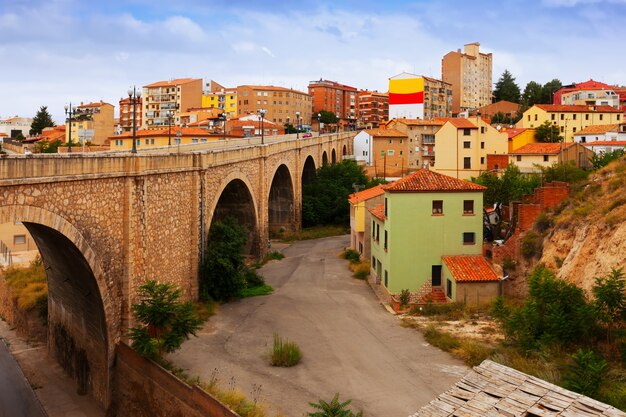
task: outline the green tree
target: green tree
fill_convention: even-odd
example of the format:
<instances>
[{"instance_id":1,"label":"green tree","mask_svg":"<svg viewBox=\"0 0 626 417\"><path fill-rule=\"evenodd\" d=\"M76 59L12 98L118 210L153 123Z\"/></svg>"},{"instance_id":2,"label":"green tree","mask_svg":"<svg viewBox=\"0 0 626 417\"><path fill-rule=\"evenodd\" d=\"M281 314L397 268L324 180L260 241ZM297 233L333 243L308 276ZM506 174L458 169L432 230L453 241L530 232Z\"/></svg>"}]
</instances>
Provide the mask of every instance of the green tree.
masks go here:
<instances>
[{"instance_id":1,"label":"green tree","mask_svg":"<svg viewBox=\"0 0 626 417\"><path fill-rule=\"evenodd\" d=\"M303 187L303 205L302 212L303 226L308 227L324 224L349 224L349 208L348 195L354 192L353 185L358 184L364 185L369 188L377 184L368 180L363 168L354 161L346 159L336 164L322 166L317 171L314 179Z\"/></svg>"},{"instance_id":2,"label":"green tree","mask_svg":"<svg viewBox=\"0 0 626 417\"><path fill-rule=\"evenodd\" d=\"M533 105L542 103L543 86L535 81L530 81L526 86L523 93L522 97L522 101L526 107L532 107Z\"/></svg>"},{"instance_id":3,"label":"green tree","mask_svg":"<svg viewBox=\"0 0 626 417\"><path fill-rule=\"evenodd\" d=\"M247 269L242 252L247 240L247 233L244 227L239 224L235 218L228 217L223 220L214 222L211 227L203 264L201 270L200 288L201 296L204 300L214 299L220 301L226 301L237 296L246 285L246 277Z\"/></svg>"},{"instance_id":4,"label":"green tree","mask_svg":"<svg viewBox=\"0 0 626 417\"><path fill-rule=\"evenodd\" d=\"M41 106L32 121L31 128L29 132L31 136L33 135L37 135L41 134L42 130L47 127L54 127L55 123L53 122L52 118L47 109L47 106Z\"/></svg>"},{"instance_id":5,"label":"green tree","mask_svg":"<svg viewBox=\"0 0 626 417\"><path fill-rule=\"evenodd\" d=\"M62 140L58 139L51 142L47 140L41 140L35 143L35 149L37 153L57 153L58 151L59 146L61 146L61 141Z\"/></svg>"},{"instance_id":6,"label":"green tree","mask_svg":"<svg viewBox=\"0 0 626 417\"><path fill-rule=\"evenodd\" d=\"M594 286L592 289L595 299L594 305L598 314L599 320L606 325L607 331L607 339L608 343L612 343L612 332L615 325L623 319L626 312L626 279L622 268L618 269L612 269L610 273L604 277L596 277Z\"/></svg>"},{"instance_id":7,"label":"green tree","mask_svg":"<svg viewBox=\"0 0 626 417\"><path fill-rule=\"evenodd\" d=\"M493 92L494 98L494 102L505 100L516 103L520 103L520 90L519 86L515 83L515 79L509 71L506 69L496 84Z\"/></svg>"},{"instance_id":8,"label":"green tree","mask_svg":"<svg viewBox=\"0 0 626 417\"><path fill-rule=\"evenodd\" d=\"M334 112L323 110L319 112L318 111L319 116L318 121L325 124L333 124L338 123L339 119Z\"/></svg>"},{"instance_id":9,"label":"green tree","mask_svg":"<svg viewBox=\"0 0 626 417\"><path fill-rule=\"evenodd\" d=\"M559 90L562 86L561 80L554 79L543 85L542 91L541 104L553 104L553 96L555 92Z\"/></svg>"},{"instance_id":10,"label":"green tree","mask_svg":"<svg viewBox=\"0 0 626 417\"><path fill-rule=\"evenodd\" d=\"M339 402L339 395L337 392L330 403L320 399L318 403L309 403L310 406L319 411L316 411L308 413L308 417L362 417L363 415L362 411L360 411L356 414L352 411L346 408L351 403L351 399L344 402Z\"/></svg>"},{"instance_id":11,"label":"green tree","mask_svg":"<svg viewBox=\"0 0 626 417\"><path fill-rule=\"evenodd\" d=\"M620 158L626 154L624 149L616 149L609 152L596 153L590 158L591 162L594 169L597 170L607 165L611 162Z\"/></svg>"},{"instance_id":12,"label":"green tree","mask_svg":"<svg viewBox=\"0 0 626 417\"><path fill-rule=\"evenodd\" d=\"M506 205L511 201L519 201L523 195L531 194L535 188L540 185L541 179L538 175L523 175L517 166L513 164L509 164L501 176L491 172L485 172L476 178L472 178L472 182L485 186L487 189L484 194L484 204L490 206L499 203Z\"/></svg>"},{"instance_id":13,"label":"green tree","mask_svg":"<svg viewBox=\"0 0 626 417\"><path fill-rule=\"evenodd\" d=\"M573 363L568 366L567 372L564 378L564 386L565 388L593 398L597 396L601 384L608 367L607 362L590 350L579 349L576 353L571 356Z\"/></svg>"},{"instance_id":14,"label":"green tree","mask_svg":"<svg viewBox=\"0 0 626 417\"><path fill-rule=\"evenodd\" d=\"M504 326L505 333L514 341L521 350L526 351L537 349L543 346L558 345L562 346L577 345L588 343L594 334L596 327L596 314L592 305L588 303L582 290L574 285L563 280L556 278L553 273L542 265L536 267L528 279L529 294L523 306L512 311Z\"/></svg>"},{"instance_id":15,"label":"green tree","mask_svg":"<svg viewBox=\"0 0 626 417\"><path fill-rule=\"evenodd\" d=\"M284 125L285 129L285 134L291 134L299 132L297 131L299 130L292 125L292 124L287 123Z\"/></svg>"},{"instance_id":16,"label":"green tree","mask_svg":"<svg viewBox=\"0 0 626 417\"><path fill-rule=\"evenodd\" d=\"M544 123L537 127L535 133L535 137L538 142L551 143L555 143L560 142L564 139L560 134L559 126L553 124L549 121L545 121Z\"/></svg>"},{"instance_id":17,"label":"green tree","mask_svg":"<svg viewBox=\"0 0 626 417\"><path fill-rule=\"evenodd\" d=\"M191 302L180 302L181 290L169 284L159 283L155 280L150 280L138 288L139 303L133 304L131 308L135 319L140 326L130 328L130 336L133 348L142 356L157 360L162 359L163 353L170 353L176 350L192 335L201 327L202 322L198 317Z\"/></svg>"},{"instance_id":18,"label":"green tree","mask_svg":"<svg viewBox=\"0 0 626 417\"><path fill-rule=\"evenodd\" d=\"M541 168L545 182L561 181L573 184L587 179L589 172L576 166L573 162L565 162L563 163L555 163L551 166L547 167L541 167Z\"/></svg>"},{"instance_id":19,"label":"green tree","mask_svg":"<svg viewBox=\"0 0 626 417\"><path fill-rule=\"evenodd\" d=\"M499 111L492 116L490 123L491 124L505 123L506 117L506 116L503 112Z\"/></svg>"}]
</instances>

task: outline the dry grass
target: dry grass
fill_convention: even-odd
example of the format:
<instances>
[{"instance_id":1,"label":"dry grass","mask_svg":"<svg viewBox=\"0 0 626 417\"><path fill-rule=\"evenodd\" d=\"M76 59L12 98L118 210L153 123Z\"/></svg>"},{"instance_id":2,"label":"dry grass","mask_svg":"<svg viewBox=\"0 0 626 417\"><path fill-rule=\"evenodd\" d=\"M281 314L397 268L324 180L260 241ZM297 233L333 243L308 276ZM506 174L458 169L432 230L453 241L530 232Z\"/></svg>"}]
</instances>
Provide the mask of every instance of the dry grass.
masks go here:
<instances>
[{"instance_id":1,"label":"dry grass","mask_svg":"<svg viewBox=\"0 0 626 417\"><path fill-rule=\"evenodd\" d=\"M300 230L296 232L284 231L274 233L269 237L288 243L295 241L302 240L316 239L320 238L343 235L350 233L350 229L344 226L329 225L327 226L319 226Z\"/></svg>"},{"instance_id":2,"label":"dry grass","mask_svg":"<svg viewBox=\"0 0 626 417\"><path fill-rule=\"evenodd\" d=\"M17 301L18 307L22 310L31 310L40 305L47 299L48 289L48 284L43 264L39 259L32 262L28 268L19 268L9 267L4 273L4 278L11 291L13 298Z\"/></svg>"},{"instance_id":3,"label":"dry grass","mask_svg":"<svg viewBox=\"0 0 626 417\"><path fill-rule=\"evenodd\" d=\"M352 272L354 277L360 279L366 279L369 275L371 266L369 260L365 260L358 262L349 264L349 267Z\"/></svg>"}]
</instances>

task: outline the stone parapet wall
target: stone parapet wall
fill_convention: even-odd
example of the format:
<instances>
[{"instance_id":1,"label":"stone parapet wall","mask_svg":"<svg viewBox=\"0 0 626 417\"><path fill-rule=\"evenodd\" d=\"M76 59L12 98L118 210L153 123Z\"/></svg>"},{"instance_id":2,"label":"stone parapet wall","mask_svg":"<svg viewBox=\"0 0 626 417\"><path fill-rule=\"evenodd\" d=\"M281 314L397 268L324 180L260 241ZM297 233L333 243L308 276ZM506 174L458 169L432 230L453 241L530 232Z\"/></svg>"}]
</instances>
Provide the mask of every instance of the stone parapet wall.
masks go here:
<instances>
[{"instance_id":1,"label":"stone parapet wall","mask_svg":"<svg viewBox=\"0 0 626 417\"><path fill-rule=\"evenodd\" d=\"M113 393L113 400L106 417L124 417L128 416L139 417L237 417L240 416L198 386L189 386L172 374L155 363L140 356L125 344L121 343L117 348L117 355Z\"/></svg>"}]
</instances>

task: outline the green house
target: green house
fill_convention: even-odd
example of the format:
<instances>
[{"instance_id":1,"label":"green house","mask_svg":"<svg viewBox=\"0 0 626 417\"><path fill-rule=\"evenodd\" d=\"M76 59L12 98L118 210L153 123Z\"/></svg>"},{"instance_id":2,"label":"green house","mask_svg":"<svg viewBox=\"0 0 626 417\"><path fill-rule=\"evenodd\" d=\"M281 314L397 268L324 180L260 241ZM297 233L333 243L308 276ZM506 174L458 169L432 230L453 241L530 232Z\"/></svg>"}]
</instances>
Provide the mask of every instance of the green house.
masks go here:
<instances>
[{"instance_id":1,"label":"green house","mask_svg":"<svg viewBox=\"0 0 626 417\"><path fill-rule=\"evenodd\" d=\"M430 296L435 301L465 300L469 297L481 299L497 295L499 279L482 256L483 228L483 194L485 187L428 170L422 169L393 183L384 186L384 203L371 209L372 218L371 231L371 254L372 274L392 295L408 288L419 300ZM481 295L475 296L474 289L479 289Z\"/></svg>"}]
</instances>

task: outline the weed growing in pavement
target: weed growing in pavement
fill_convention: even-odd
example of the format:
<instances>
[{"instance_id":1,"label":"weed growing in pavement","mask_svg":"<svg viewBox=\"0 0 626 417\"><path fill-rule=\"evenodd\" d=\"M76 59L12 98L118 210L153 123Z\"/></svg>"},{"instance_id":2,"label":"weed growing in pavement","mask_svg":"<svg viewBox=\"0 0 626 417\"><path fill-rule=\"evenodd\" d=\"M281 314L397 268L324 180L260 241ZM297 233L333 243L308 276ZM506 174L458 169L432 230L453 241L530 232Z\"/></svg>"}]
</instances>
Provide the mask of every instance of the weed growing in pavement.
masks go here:
<instances>
[{"instance_id":1,"label":"weed growing in pavement","mask_svg":"<svg viewBox=\"0 0 626 417\"><path fill-rule=\"evenodd\" d=\"M286 339L281 338L278 334L274 334L274 340L272 349L270 353L270 363L272 366L289 367L293 366L299 363L302 357L301 350L297 344Z\"/></svg>"}]
</instances>

